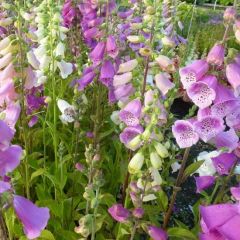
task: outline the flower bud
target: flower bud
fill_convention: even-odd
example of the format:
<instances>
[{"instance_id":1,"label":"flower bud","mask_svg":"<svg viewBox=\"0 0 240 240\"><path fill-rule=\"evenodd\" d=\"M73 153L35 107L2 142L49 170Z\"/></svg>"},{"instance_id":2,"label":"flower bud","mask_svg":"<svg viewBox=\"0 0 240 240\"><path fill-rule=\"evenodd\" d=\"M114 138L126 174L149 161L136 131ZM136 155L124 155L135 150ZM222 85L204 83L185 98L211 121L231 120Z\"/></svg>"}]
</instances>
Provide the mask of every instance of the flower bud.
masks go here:
<instances>
[{"instance_id":1,"label":"flower bud","mask_svg":"<svg viewBox=\"0 0 240 240\"><path fill-rule=\"evenodd\" d=\"M159 143L155 143L154 146L157 152L161 158L167 158L169 155L168 151L164 145L158 142Z\"/></svg>"},{"instance_id":2,"label":"flower bud","mask_svg":"<svg viewBox=\"0 0 240 240\"><path fill-rule=\"evenodd\" d=\"M134 209L132 213L134 217L139 218L139 219L143 217L144 213L144 210L141 208L138 208Z\"/></svg>"},{"instance_id":3,"label":"flower bud","mask_svg":"<svg viewBox=\"0 0 240 240\"><path fill-rule=\"evenodd\" d=\"M174 40L169 37L166 36L162 38L162 42L164 46L167 46L172 48L175 47L176 43L175 44Z\"/></svg>"},{"instance_id":4,"label":"flower bud","mask_svg":"<svg viewBox=\"0 0 240 240\"><path fill-rule=\"evenodd\" d=\"M156 14L155 13L155 8L151 6L148 6L146 9L146 13L150 15Z\"/></svg>"},{"instance_id":5,"label":"flower bud","mask_svg":"<svg viewBox=\"0 0 240 240\"><path fill-rule=\"evenodd\" d=\"M174 62L166 56L162 55L160 55L155 59L158 64L162 70L169 72L175 72L176 68L175 70Z\"/></svg>"},{"instance_id":6,"label":"flower bud","mask_svg":"<svg viewBox=\"0 0 240 240\"><path fill-rule=\"evenodd\" d=\"M223 17L225 21L233 21L235 18L236 13L236 9L233 7L230 7L226 8L226 9L224 13L224 16Z\"/></svg>"},{"instance_id":7,"label":"flower bud","mask_svg":"<svg viewBox=\"0 0 240 240\"><path fill-rule=\"evenodd\" d=\"M129 173L134 174L138 173L141 169L143 165L144 161L144 156L142 152L137 152L139 153L136 153L130 161L128 167L128 169Z\"/></svg>"},{"instance_id":8,"label":"flower bud","mask_svg":"<svg viewBox=\"0 0 240 240\"><path fill-rule=\"evenodd\" d=\"M142 138L144 141L148 141L151 135L151 127L147 127L143 133L142 134Z\"/></svg>"},{"instance_id":9,"label":"flower bud","mask_svg":"<svg viewBox=\"0 0 240 240\"><path fill-rule=\"evenodd\" d=\"M131 182L129 185L131 191L135 192L135 193L139 192L139 189L136 182Z\"/></svg>"},{"instance_id":10,"label":"flower bud","mask_svg":"<svg viewBox=\"0 0 240 240\"><path fill-rule=\"evenodd\" d=\"M132 35L131 35L127 37L128 41L132 43L140 43L142 39L141 38L140 36Z\"/></svg>"},{"instance_id":11,"label":"flower bud","mask_svg":"<svg viewBox=\"0 0 240 240\"><path fill-rule=\"evenodd\" d=\"M44 101L46 103L50 103L52 100L53 99L49 96L47 96Z\"/></svg>"},{"instance_id":12,"label":"flower bud","mask_svg":"<svg viewBox=\"0 0 240 240\"><path fill-rule=\"evenodd\" d=\"M128 148L132 149L136 149L140 146L142 141L141 136L142 135L138 135L135 137L127 144Z\"/></svg>"},{"instance_id":13,"label":"flower bud","mask_svg":"<svg viewBox=\"0 0 240 240\"><path fill-rule=\"evenodd\" d=\"M151 152L150 155L150 159L152 166L156 169L160 169L162 166L162 160L156 152Z\"/></svg>"}]
</instances>

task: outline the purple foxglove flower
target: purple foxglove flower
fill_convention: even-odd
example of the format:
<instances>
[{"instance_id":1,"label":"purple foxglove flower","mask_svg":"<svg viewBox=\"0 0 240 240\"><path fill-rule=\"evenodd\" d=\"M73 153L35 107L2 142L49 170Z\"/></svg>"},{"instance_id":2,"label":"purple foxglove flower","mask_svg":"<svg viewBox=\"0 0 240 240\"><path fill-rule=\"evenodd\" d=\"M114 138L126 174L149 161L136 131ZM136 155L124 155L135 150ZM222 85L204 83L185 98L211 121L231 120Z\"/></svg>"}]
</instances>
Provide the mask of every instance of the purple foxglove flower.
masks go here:
<instances>
[{"instance_id":1,"label":"purple foxglove flower","mask_svg":"<svg viewBox=\"0 0 240 240\"><path fill-rule=\"evenodd\" d=\"M221 66L223 63L225 54L225 50L223 45L221 44L215 44L208 54L207 58L207 62L213 65Z\"/></svg>"},{"instance_id":2,"label":"purple foxglove flower","mask_svg":"<svg viewBox=\"0 0 240 240\"><path fill-rule=\"evenodd\" d=\"M116 87L126 84L130 82L132 78L132 73L130 72L126 72L128 73L124 73L120 75L115 75L113 81L113 86Z\"/></svg>"},{"instance_id":3,"label":"purple foxglove flower","mask_svg":"<svg viewBox=\"0 0 240 240\"><path fill-rule=\"evenodd\" d=\"M118 52L118 48L116 44L116 40L115 40L114 36L110 35L107 39L106 45L106 49L107 53L110 57L115 58L117 57L119 50Z\"/></svg>"},{"instance_id":4,"label":"purple foxglove flower","mask_svg":"<svg viewBox=\"0 0 240 240\"><path fill-rule=\"evenodd\" d=\"M82 90L91 83L94 79L96 75L92 68L90 67L89 66L88 70L84 71L86 72L82 74L84 75L78 80L75 81L79 84L77 85L79 85L78 90L82 91L80 90Z\"/></svg>"},{"instance_id":5,"label":"purple foxglove flower","mask_svg":"<svg viewBox=\"0 0 240 240\"><path fill-rule=\"evenodd\" d=\"M128 217L129 219L130 213L127 209L122 206L122 204L117 204L113 205L110 209L109 207L108 212L112 217L113 218L117 221L119 222L123 222L127 221Z\"/></svg>"},{"instance_id":6,"label":"purple foxglove flower","mask_svg":"<svg viewBox=\"0 0 240 240\"><path fill-rule=\"evenodd\" d=\"M213 101L216 97L216 93L215 90L217 85L217 81L216 77L212 75L209 75L204 77L199 81L194 83L187 89L187 93L190 99L200 108L205 108L211 105Z\"/></svg>"},{"instance_id":7,"label":"purple foxglove flower","mask_svg":"<svg viewBox=\"0 0 240 240\"><path fill-rule=\"evenodd\" d=\"M135 126L139 125L139 121L141 116L142 109L142 105L140 100L139 99L135 99L130 102L120 111L119 115L119 119L124 122L127 126Z\"/></svg>"},{"instance_id":8,"label":"purple foxglove flower","mask_svg":"<svg viewBox=\"0 0 240 240\"><path fill-rule=\"evenodd\" d=\"M148 229L148 233L150 237L154 240L167 240L168 237L166 232L160 228L159 228L155 226L149 226Z\"/></svg>"},{"instance_id":9,"label":"purple foxglove flower","mask_svg":"<svg viewBox=\"0 0 240 240\"><path fill-rule=\"evenodd\" d=\"M114 93L116 100L124 101L124 100L128 99L129 96L134 93L135 90L132 84L130 82L129 84L125 84L118 87L114 90Z\"/></svg>"},{"instance_id":10,"label":"purple foxglove flower","mask_svg":"<svg viewBox=\"0 0 240 240\"><path fill-rule=\"evenodd\" d=\"M9 182L1 181L0 179L0 197L1 195L1 194L11 189L11 184Z\"/></svg>"},{"instance_id":11,"label":"purple foxglove flower","mask_svg":"<svg viewBox=\"0 0 240 240\"><path fill-rule=\"evenodd\" d=\"M38 119L38 118L35 114L34 117L33 115L28 123L28 125L30 128L33 127L36 123L37 125Z\"/></svg>"},{"instance_id":12,"label":"purple foxglove flower","mask_svg":"<svg viewBox=\"0 0 240 240\"><path fill-rule=\"evenodd\" d=\"M239 65L236 63L230 63L232 64L228 64L226 68L226 74L228 81L232 86L235 91L239 94L240 94L240 65Z\"/></svg>"},{"instance_id":13,"label":"purple foxglove flower","mask_svg":"<svg viewBox=\"0 0 240 240\"><path fill-rule=\"evenodd\" d=\"M198 142L199 138L198 134L194 131L194 127L193 126L189 121L183 120L177 120L174 124L172 128L172 131L175 138L180 148L185 148L190 147Z\"/></svg>"},{"instance_id":14,"label":"purple foxglove flower","mask_svg":"<svg viewBox=\"0 0 240 240\"><path fill-rule=\"evenodd\" d=\"M78 163L75 164L75 167L78 171L83 172L85 168L84 169L84 165L78 162Z\"/></svg>"},{"instance_id":15,"label":"purple foxglove flower","mask_svg":"<svg viewBox=\"0 0 240 240\"><path fill-rule=\"evenodd\" d=\"M219 133L215 138L214 141L217 148L228 148L229 151L231 151L235 150L238 146L239 138L234 130L232 128L227 131Z\"/></svg>"},{"instance_id":16,"label":"purple foxglove flower","mask_svg":"<svg viewBox=\"0 0 240 240\"><path fill-rule=\"evenodd\" d=\"M0 151L0 161L1 159L0 166L0 176L2 176L2 177L8 173L13 171L20 163L20 159L22 155L22 149L21 147L16 145L12 145L5 150L4 151Z\"/></svg>"},{"instance_id":17,"label":"purple foxglove flower","mask_svg":"<svg viewBox=\"0 0 240 240\"><path fill-rule=\"evenodd\" d=\"M163 95L165 96L168 92L168 91L172 89L175 85L170 79L171 79L170 75L167 73L160 73L155 76L155 79L156 85L162 94Z\"/></svg>"},{"instance_id":18,"label":"purple foxglove flower","mask_svg":"<svg viewBox=\"0 0 240 240\"><path fill-rule=\"evenodd\" d=\"M195 122L194 124L194 128L196 132L197 132L199 136L204 142L208 142L211 139L215 137L221 132L225 129L224 121L220 118L213 116L209 116L202 118L202 119Z\"/></svg>"},{"instance_id":19,"label":"purple foxglove flower","mask_svg":"<svg viewBox=\"0 0 240 240\"><path fill-rule=\"evenodd\" d=\"M34 239L40 236L41 232L46 226L48 222L50 216L48 208L40 208L33 204L32 202L25 198L17 195L14 195L13 202L14 209L16 213L16 214L22 223L24 227L24 232L28 238L29 239Z\"/></svg>"},{"instance_id":20,"label":"purple foxglove flower","mask_svg":"<svg viewBox=\"0 0 240 240\"><path fill-rule=\"evenodd\" d=\"M130 10L119 12L118 13L118 17L122 19L125 19L132 15L134 11L133 9L128 9Z\"/></svg>"},{"instance_id":21,"label":"purple foxglove flower","mask_svg":"<svg viewBox=\"0 0 240 240\"><path fill-rule=\"evenodd\" d=\"M135 146L129 146L129 144L134 138L142 133L143 133L143 129L139 124L138 126L132 127L126 127L120 135L120 141L124 144L125 144L126 147L129 148L134 151L140 147L141 143L141 142Z\"/></svg>"},{"instance_id":22,"label":"purple foxglove flower","mask_svg":"<svg viewBox=\"0 0 240 240\"><path fill-rule=\"evenodd\" d=\"M238 106L233 112L229 113L226 117L226 123L229 127L239 130L240 128L240 110Z\"/></svg>"},{"instance_id":23,"label":"purple foxglove flower","mask_svg":"<svg viewBox=\"0 0 240 240\"><path fill-rule=\"evenodd\" d=\"M103 60L105 49L105 42L99 42L96 46L92 51L89 56L92 61L96 64L98 64Z\"/></svg>"},{"instance_id":24,"label":"purple foxglove flower","mask_svg":"<svg viewBox=\"0 0 240 240\"><path fill-rule=\"evenodd\" d=\"M201 176L199 177L194 177L196 182L197 191L195 192L200 193L204 190L208 188L213 185L215 181L215 177L213 176Z\"/></svg>"},{"instance_id":25,"label":"purple foxglove flower","mask_svg":"<svg viewBox=\"0 0 240 240\"><path fill-rule=\"evenodd\" d=\"M233 197L238 201L240 201L240 187L231 187L230 190Z\"/></svg>"},{"instance_id":26,"label":"purple foxglove flower","mask_svg":"<svg viewBox=\"0 0 240 240\"><path fill-rule=\"evenodd\" d=\"M211 108L212 114L213 115L224 118L227 114L231 114L236 107L240 106L240 101L234 95L233 91L230 89L222 85L218 84L217 88L216 89L217 94L215 100L214 99L214 104Z\"/></svg>"},{"instance_id":27,"label":"purple foxglove flower","mask_svg":"<svg viewBox=\"0 0 240 240\"><path fill-rule=\"evenodd\" d=\"M229 172L232 167L236 161L236 156L232 153L223 153L216 157L214 157L213 156L212 161L214 165L214 166L219 174L221 175L225 175L229 174Z\"/></svg>"},{"instance_id":28,"label":"purple foxglove flower","mask_svg":"<svg viewBox=\"0 0 240 240\"><path fill-rule=\"evenodd\" d=\"M139 219L143 217L144 213L144 209L140 208L135 208L132 213L134 217L139 218Z\"/></svg>"},{"instance_id":29,"label":"purple foxglove flower","mask_svg":"<svg viewBox=\"0 0 240 240\"><path fill-rule=\"evenodd\" d=\"M113 65L111 61L110 60L106 60L103 64L101 68L100 77L100 82L106 86L108 86L112 85L113 78L115 74L115 70Z\"/></svg>"},{"instance_id":30,"label":"purple foxglove flower","mask_svg":"<svg viewBox=\"0 0 240 240\"><path fill-rule=\"evenodd\" d=\"M14 132L12 130L4 121L0 120L0 133L1 131L0 138L0 150L4 150L5 148L9 146L10 142L12 139L14 135Z\"/></svg>"},{"instance_id":31,"label":"purple foxglove flower","mask_svg":"<svg viewBox=\"0 0 240 240\"><path fill-rule=\"evenodd\" d=\"M179 72L182 84L185 89L187 88L193 83L199 80L207 73L209 68L208 63L204 60L195 60L195 61L187 66L180 69Z\"/></svg>"},{"instance_id":32,"label":"purple foxglove flower","mask_svg":"<svg viewBox=\"0 0 240 240\"><path fill-rule=\"evenodd\" d=\"M207 107L208 108L203 108L198 110L197 117L198 120L200 120L205 117L207 116L211 116L212 112L211 114L211 108Z\"/></svg>"},{"instance_id":33,"label":"purple foxglove flower","mask_svg":"<svg viewBox=\"0 0 240 240\"><path fill-rule=\"evenodd\" d=\"M97 27L93 27L89 29L84 32L84 34L83 34L86 39L92 38L96 38L99 37L100 33L99 29ZM90 55L90 57L94 63L95 59L95 57L97 58L99 56L95 55L97 56L93 56ZM100 61L101 59L97 60L95 61Z\"/></svg>"}]
</instances>

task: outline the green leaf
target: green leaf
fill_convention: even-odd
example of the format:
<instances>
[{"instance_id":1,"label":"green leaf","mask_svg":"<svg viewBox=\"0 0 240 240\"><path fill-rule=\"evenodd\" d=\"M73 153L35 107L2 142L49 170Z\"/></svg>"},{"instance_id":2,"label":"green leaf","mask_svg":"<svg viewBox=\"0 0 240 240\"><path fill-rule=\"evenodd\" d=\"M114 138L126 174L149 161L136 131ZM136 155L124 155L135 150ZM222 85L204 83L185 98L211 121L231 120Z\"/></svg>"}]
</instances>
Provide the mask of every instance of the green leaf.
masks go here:
<instances>
[{"instance_id":1,"label":"green leaf","mask_svg":"<svg viewBox=\"0 0 240 240\"><path fill-rule=\"evenodd\" d=\"M184 174L184 179L185 179L193 173L197 171L204 162L204 160L200 160L202 161L198 161L191 164L185 169Z\"/></svg>"},{"instance_id":2,"label":"green leaf","mask_svg":"<svg viewBox=\"0 0 240 240\"><path fill-rule=\"evenodd\" d=\"M43 168L41 168L32 173L31 177L31 181L35 178L43 174L45 171Z\"/></svg>"},{"instance_id":3,"label":"green leaf","mask_svg":"<svg viewBox=\"0 0 240 240\"><path fill-rule=\"evenodd\" d=\"M175 227L176 228L172 228L168 229L168 235L171 237L177 237L181 239L192 240L196 240L198 239L192 232L188 230L183 228Z\"/></svg>"},{"instance_id":4,"label":"green leaf","mask_svg":"<svg viewBox=\"0 0 240 240\"><path fill-rule=\"evenodd\" d=\"M43 230L40 237L39 236L39 240L55 240L54 236L51 232L47 230Z\"/></svg>"},{"instance_id":5,"label":"green leaf","mask_svg":"<svg viewBox=\"0 0 240 240\"><path fill-rule=\"evenodd\" d=\"M107 205L109 207L116 203L116 198L115 200L114 196L109 193L105 193L107 194L102 194L100 197L100 204L105 205Z\"/></svg>"},{"instance_id":6,"label":"green leaf","mask_svg":"<svg viewBox=\"0 0 240 240\"><path fill-rule=\"evenodd\" d=\"M160 206L162 211L166 211L168 206L168 198L166 194L162 189L158 194L159 198L158 196L157 202L158 202Z\"/></svg>"}]
</instances>

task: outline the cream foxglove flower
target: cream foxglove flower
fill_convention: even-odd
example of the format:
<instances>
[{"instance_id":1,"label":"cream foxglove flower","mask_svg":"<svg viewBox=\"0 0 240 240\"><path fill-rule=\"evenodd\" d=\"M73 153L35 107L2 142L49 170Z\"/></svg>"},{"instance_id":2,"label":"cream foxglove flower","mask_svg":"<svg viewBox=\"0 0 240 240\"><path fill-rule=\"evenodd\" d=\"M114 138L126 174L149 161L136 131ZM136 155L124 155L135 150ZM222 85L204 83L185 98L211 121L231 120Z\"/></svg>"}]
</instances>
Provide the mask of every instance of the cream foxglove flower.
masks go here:
<instances>
[{"instance_id":1,"label":"cream foxglove flower","mask_svg":"<svg viewBox=\"0 0 240 240\"><path fill-rule=\"evenodd\" d=\"M66 79L73 71L73 65L72 63L68 63L63 60L60 61L62 62L57 62L57 65L60 71L60 74L63 79Z\"/></svg>"},{"instance_id":2,"label":"cream foxglove flower","mask_svg":"<svg viewBox=\"0 0 240 240\"><path fill-rule=\"evenodd\" d=\"M74 122L76 113L75 110L74 106L69 104L69 103L64 100L60 99L58 99L57 102L58 107L62 114L60 117L60 120L65 124L69 123Z\"/></svg>"},{"instance_id":3,"label":"cream foxglove flower","mask_svg":"<svg viewBox=\"0 0 240 240\"><path fill-rule=\"evenodd\" d=\"M212 159L213 157L217 157L220 153L217 151L208 152L204 151L205 152L201 152L198 157L197 160L198 161L204 160L203 164L200 167L200 168L195 172L199 174L199 176L213 176L216 172L216 170L213 164Z\"/></svg>"}]
</instances>

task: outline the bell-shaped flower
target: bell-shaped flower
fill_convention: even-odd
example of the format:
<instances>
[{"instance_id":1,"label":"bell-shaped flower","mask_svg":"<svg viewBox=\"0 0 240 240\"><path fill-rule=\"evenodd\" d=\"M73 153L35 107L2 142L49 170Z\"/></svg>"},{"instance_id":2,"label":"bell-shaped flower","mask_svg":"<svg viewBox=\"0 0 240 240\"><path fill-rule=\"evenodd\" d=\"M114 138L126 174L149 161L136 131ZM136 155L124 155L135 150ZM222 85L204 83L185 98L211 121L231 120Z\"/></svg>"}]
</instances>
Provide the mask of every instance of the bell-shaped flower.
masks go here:
<instances>
[{"instance_id":1,"label":"bell-shaped flower","mask_svg":"<svg viewBox=\"0 0 240 240\"><path fill-rule=\"evenodd\" d=\"M155 142L154 145L154 147L157 153L158 153L161 158L167 158L169 155L169 153L167 149L163 144L159 142Z\"/></svg>"},{"instance_id":2,"label":"bell-shaped flower","mask_svg":"<svg viewBox=\"0 0 240 240\"><path fill-rule=\"evenodd\" d=\"M0 51L1 51L7 47L11 42L11 39L8 37L3 38L0 42Z\"/></svg>"},{"instance_id":3,"label":"bell-shaped flower","mask_svg":"<svg viewBox=\"0 0 240 240\"><path fill-rule=\"evenodd\" d=\"M192 83L196 82L202 78L208 71L209 67L208 63L204 60L195 60L190 64L185 67L184 67L179 70L180 78L184 88L187 89Z\"/></svg>"},{"instance_id":4,"label":"bell-shaped flower","mask_svg":"<svg viewBox=\"0 0 240 240\"><path fill-rule=\"evenodd\" d=\"M197 169L196 173L200 174L198 175L201 176L213 176L216 172L216 170L213 164L212 159L213 157L217 157L220 153L218 151L206 152L204 151L199 154L197 158L197 161L202 161L204 160L203 164Z\"/></svg>"},{"instance_id":5,"label":"bell-shaped flower","mask_svg":"<svg viewBox=\"0 0 240 240\"><path fill-rule=\"evenodd\" d=\"M156 75L155 78L156 85L157 87L164 96L168 93L168 91L172 89L175 85L170 79L171 79L170 75L167 73L160 73Z\"/></svg>"},{"instance_id":6,"label":"bell-shaped flower","mask_svg":"<svg viewBox=\"0 0 240 240\"><path fill-rule=\"evenodd\" d=\"M207 75L209 76L205 76L199 81L194 83L187 89L187 93L190 99L200 108L205 108L211 105L213 101L216 97L216 93L215 90L217 86L217 81L216 77L212 75Z\"/></svg>"},{"instance_id":7,"label":"bell-shaped flower","mask_svg":"<svg viewBox=\"0 0 240 240\"><path fill-rule=\"evenodd\" d=\"M208 54L207 58L207 62L213 65L221 66L222 65L224 61L225 51L223 44L217 44L219 43L215 44Z\"/></svg>"},{"instance_id":8,"label":"bell-shaped flower","mask_svg":"<svg viewBox=\"0 0 240 240\"><path fill-rule=\"evenodd\" d=\"M4 102L8 103L9 102L16 99L17 95L15 91L14 83L12 79L7 79L7 81L6 79L2 85L0 82L0 106L3 105Z\"/></svg>"},{"instance_id":9,"label":"bell-shaped flower","mask_svg":"<svg viewBox=\"0 0 240 240\"><path fill-rule=\"evenodd\" d=\"M11 189L11 184L9 182L3 181L0 180L0 197L1 195L1 194Z\"/></svg>"},{"instance_id":10,"label":"bell-shaped flower","mask_svg":"<svg viewBox=\"0 0 240 240\"><path fill-rule=\"evenodd\" d=\"M205 117L207 116L211 116L212 115L211 110L211 108L207 107L208 108L203 108L201 109L200 107L197 113L197 119L200 120Z\"/></svg>"},{"instance_id":11,"label":"bell-shaped flower","mask_svg":"<svg viewBox=\"0 0 240 240\"><path fill-rule=\"evenodd\" d=\"M116 41L114 37L115 36L109 35L111 36L108 36L106 44L106 49L107 53L110 57L115 58L117 57L119 51L117 45L116 46Z\"/></svg>"},{"instance_id":12,"label":"bell-shaped flower","mask_svg":"<svg viewBox=\"0 0 240 240\"><path fill-rule=\"evenodd\" d=\"M115 70L113 64L110 60L106 60L105 62L104 60L103 66L102 64L100 75L100 79L99 77L100 82L106 86L108 86L112 85L113 79L115 74Z\"/></svg>"},{"instance_id":13,"label":"bell-shaped flower","mask_svg":"<svg viewBox=\"0 0 240 240\"><path fill-rule=\"evenodd\" d=\"M0 133L1 131L0 138L0 151L3 150L8 147L14 135L14 133L10 127L9 127L5 121L1 120L0 121Z\"/></svg>"},{"instance_id":14,"label":"bell-shaped flower","mask_svg":"<svg viewBox=\"0 0 240 240\"><path fill-rule=\"evenodd\" d=\"M5 80L9 78L12 79L14 76L15 78L16 73L14 69L14 67L12 63L11 63L1 71L0 72L0 82L4 82Z\"/></svg>"},{"instance_id":15,"label":"bell-shaped flower","mask_svg":"<svg viewBox=\"0 0 240 240\"><path fill-rule=\"evenodd\" d=\"M214 184L215 180L215 177L213 176L202 176L198 177L194 177L194 178L196 182L197 191L195 192L200 193L204 190L210 187Z\"/></svg>"},{"instance_id":16,"label":"bell-shaped flower","mask_svg":"<svg viewBox=\"0 0 240 240\"><path fill-rule=\"evenodd\" d=\"M195 122L194 123L194 129L202 140L205 142L207 142L218 135L220 133L225 129L224 121L220 118L215 116L209 116L202 118L202 119Z\"/></svg>"},{"instance_id":17,"label":"bell-shaped flower","mask_svg":"<svg viewBox=\"0 0 240 240\"><path fill-rule=\"evenodd\" d=\"M73 71L73 67L72 63L65 62L64 60L59 61L61 62L57 62L57 65L60 71L60 74L63 79L66 79Z\"/></svg>"},{"instance_id":18,"label":"bell-shaped flower","mask_svg":"<svg viewBox=\"0 0 240 240\"><path fill-rule=\"evenodd\" d=\"M113 79L113 86L116 87L129 83L132 79L132 73L130 72L126 72L128 73L124 73L119 75L115 75Z\"/></svg>"},{"instance_id":19,"label":"bell-shaped flower","mask_svg":"<svg viewBox=\"0 0 240 240\"><path fill-rule=\"evenodd\" d=\"M116 204L114 205L108 209L108 213L112 216L112 218L119 222L126 222L128 219L130 215L130 213L127 209L122 206L122 204Z\"/></svg>"},{"instance_id":20,"label":"bell-shaped flower","mask_svg":"<svg viewBox=\"0 0 240 240\"><path fill-rule=\"evenodd\" d=\"M124 122L127 126L135 126L139 125L139 123L142 111L142 105L140 100L139 99L135 99L131 101L120 111L119 116L120 120Z\"/></svg>"},{"instance_id":21,"label":"bell-shaped flower","mask_svg":"<svg viewBox=\"0 0 240 240\"><path fill-rule=\"evenodd\" d=\"M163 230L162 229L155 226L149 226L148 229L148 233L150 237L154 240L167 240L168 238L167 233Z\"/></svg>"},{"instance_id":22,"label":"bell-shaped flower","mask_svg":"<svg viewBox=\"0 0 240 240\"><path fill-rule=\"evenodd\" d=\"M240 106L240 102L238 98L236 98L232 90L222 85L218 84L217 88L216 89L216 93L217 93L216 97L214 101L214 105L211 107L212 115L214 115L218 117L224 117L228 114L232 113L235 108L239 106Z\"/></svg>"},{"instance_id":23,"label":"bell-shaped flower","mask_svg":"<svg viewBox=\"0 0 240 240\"><path fill-rule=\"evenodd\" d=\"M69 103L64 100L60 99L58 99L57 103L58 107L62 114L60 117L60 120L65 124L69 123L74 122L76 113L74 106L70 105Z\"/></svg>"},{"instance_id":24,"label":"bell-shaped flower","mask_svg":"<svg viewBox=\"0 0 240 240\"><path fill-rule=\"evenodd\" d=\"M167 72L171 73L176 71L176 68L175 68L173 60L172 60L166 56L162 55L160 55L155 59L158 64L162 70Z\"/></svg>"},{"instance_id":25,"label":"bell-shaped flower","mask_svg":"<svg viewBox=\"0 0 240 240\"><path fill-rule=\"evenodd\" d=\"M240 65L236 63L230 63L232 64L228 64L226 68L226 74L228 81L231 85L235 91L239 96L240 92Z\"/></svg>"},{"instance_id":26,"label":"bell-shaped flower","mask_svg":"<svg viewBox=\"0 0 240 240\"><path fill-rule=\"evenodd\" d=\"M82 90L91 83L94 79L96 75L93 69L93 67L87 67L83 72L83 76L78 80L75 81L79 84L77 85L79 85L78 90Z\"/></svg>"},{"instance_id":27,"label":"bell-shaped flower","mask_svg":"<svg viewBox=\"0 0 240 240\"><path fill-rule=\"evenodd\" d=\"M8 65L9 65L12 60L12 53L9 53L0 58L0 69L2 69Z\"/></svg>"},{"instance_id":28,"label":"bell-shaped flower","mask_svg":"<svg viewBox=\"0 0 240 240\"><path fill-rule=\"evenodd\" d=\"M93 63L97 65L98 64L103 60L105 49L106 45L105 42L99 42L92 51L89 56L90 58L93 62Z\"/></svg>"},{"instance_id":29,"label":"bell-shaped flower","mask_svg":"<svg viewBox=\"0 0 240 240\"><path fill-rule=\"evenodd\" d=\"M144 156L142 152L137 152L132 158L129 163L128 166L128 170L130 174L134 174L138 173L141 169L144 163Z\"/></svg>"},{"instance_id":30,"label":"bell-shaped flower","mask_svg":"<svg viewBox=\"0 0 240 240\"><path fill-rule=\"evenodd\" d=\"M240 187L239 186L237 187L231 187L230 190L233 197L238 201L240 201Z\"/></svg>"},{"instance_id":31,"label":"bell-shaped flower","mask_svg":"<svg viewBox=\"0 0 240 240\"><path fill-rule=\"evenodd\" d=\"M223 153L217 156L212 158L213 163L216 170L220 175L228 175L229 173L229 172L236 161L236 156L232 153Z\"/></svg>"},{"instance_id":32,"label":"bell-shaped flower","mask_svg":"<svg viewBox=\"0 0 240 240\"><path fill-rule=\"evenodd\" d=\"M135 59L131 60L128 60L130 61L123 63L119 65L119 68L117 73L119 74L123 73L130 72L136 68L138 64L138 61Z\"/></svg>"},{"instance_id":33,"label":"bell-shaped flower","mask_svg":"<svg viewBox=\"0 0 240 240\"><path fill-rule=\"evenodd\" d=\"M162 161L163 162L159 155L158 156L157 152L154 151L150 153L150 161L151 163L153 168L157 169L161 169L162 165Z\"/></svg>"},{"instance_id":34,"label":"bell-shaped flower","mask_svg":"<svg viewBox=\"0 0 240 240\"><path fill-rule=\"evenodd\" d=\"M27 58L28 62L33 68L37 70L38 68L39 70L40 64L35 55L33 51L34 50L29 50L31 51L27 52Z\"/></svg>"},{"instance_id":35,"label":"bell-shaped flower","mask_svg":"<svg viewBox=\"0 0 240 240\"><path fill-rule=\"evenodd\" d=\"M42 231L46 226L50 217L49 210L48 208L37 207L37 206L27 199L23 197L16 195L14 195L13 200L13 206L17 216L19 218L22 223L24 227L24 232L26 235L28 239L35 239L39 237Z\"/></svg>"},{"instance_id":36,"label":"bell-shaped flower","mask_svg":"<svg viewBox=\"0 0 240 240\"><path fill-rule=\"evenodd\" d=\"M194 131L194 127L191 123L191 122L184 120L177 120L174 124L172 128L172 131L175 138L180 148L185 148L190 147L198 142L199 138L199 135Z\"/></svg>"},{"instance_id":37,"label":"bell-shaped flower","mask_svg":"<svg viewBox=\"0 0 240 240\"><path fill-rule=\"evenodd\" d=\"M130 95L134 93L135 90L132 84L133 83L128 83L130 84L125 84L118 87L114 89L114 95L116 100L121 101L126 101L129 97Z\"/></svg>"},{"instance_id":38,"label":"bell-shaped flower","mask_svg":"<svg viewBox=\"0 0 240 240\"><path fill-rule=\"evenodd\" d=\"M226 116L226 124L231 128L235 128L233 129L239 130L240 128L240 108L238 107L236 108L230 113Z\"/></svg>"},{"instance_id":39,"label":"bell-shaped flower","mask_svg":"<svg viewBox=\"0 0 240 240\"><path fill-rule=\"evenodd\" d=\"M15 127L15 125L20 115L21 109L19 102L10 102L7 106L5 110L2 112L5 116L4 117L4 122L7 123L10 128L14 129Z\"/></svg>"},{"instance_id":40,"label":"bell-shaped flower","mask_svg":"<svg viewBox=\"0 0 240 240\"><path fill-rule=\"evenodd\" d=\"M232 128L227 131L222 132L217 135L214 140L214 142L217 148L226 148L231 152L237 148L238 147L239 139L239 138L234 129L233 130Z\"/></svg>"},{"instance_id":41,"label":"bell-shaped flower","mask_svg":"<svg viewBox=\"0 0 240 240\"><path fill-rule=\"evenodd\" d=\"M2 151L1 149L0 154L0 176L2 176L2 177L8 173L13 171L20 163L20 159L22 155L22 148L16 145L12 145L6 149Z\"/></svg>"}]
</instances>

